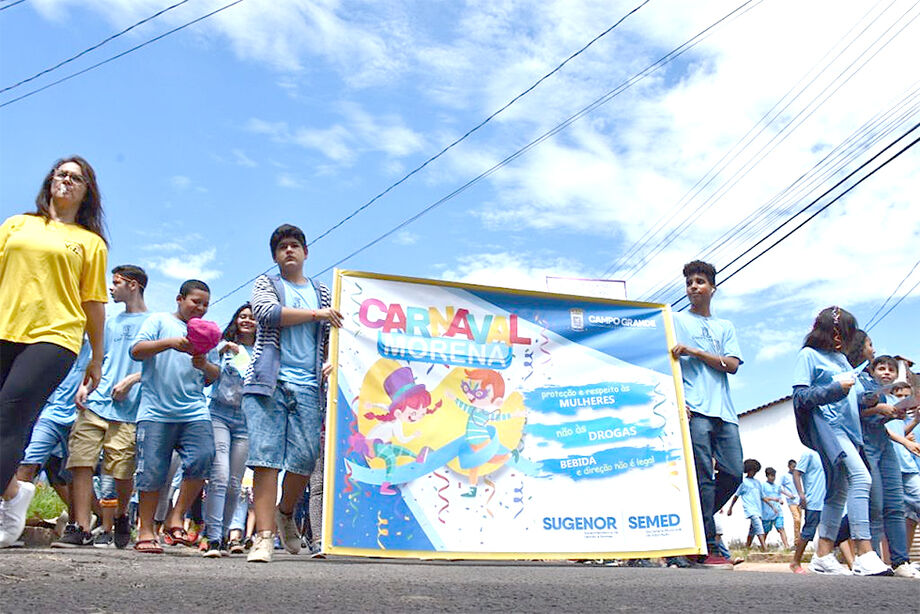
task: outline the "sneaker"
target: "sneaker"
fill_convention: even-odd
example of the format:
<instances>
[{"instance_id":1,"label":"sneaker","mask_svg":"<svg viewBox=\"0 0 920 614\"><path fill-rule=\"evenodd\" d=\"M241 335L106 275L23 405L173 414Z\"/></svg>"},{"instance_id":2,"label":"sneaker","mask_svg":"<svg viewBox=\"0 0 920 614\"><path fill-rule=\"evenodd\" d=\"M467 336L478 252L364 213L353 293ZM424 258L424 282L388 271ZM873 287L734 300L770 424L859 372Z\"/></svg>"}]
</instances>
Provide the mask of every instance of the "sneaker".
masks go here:
<instances>
[{"instance_id":1,"label":"sneaker","mask_svg":"<svg viewBox=\"0 0 920 614\"><path fill-rule=\"evenodd\" d=\"M130 543L131 535L131 527L127 515L122 515L124 516L117 517L114 522L114 544L116 548L123 549Z\"/></svg>"},{"instance_id":2,"label":"sneaker","mask_svg":"<svg viewBox=\"0 0 920 614\"><path fill-rule=\"evenodd\" d=\"M905 562L894 569L893 576L915 579L920 579L920 572L909 563Z\"/></svg>"},{"instance_id":3,"label":"sneaker","mask_svg":"<svg viewBox=\"0 0 920 614\"><path fill-rule=\"evenodd\" d=\"M202 552L202 556L208 558L221 558L220 545L220 540L208 540L206 548Z\"/></svg>"},{"instance_id":4,"label":"sneaker","mask_svg":"<svg viewBox=\"0 0 920 614\"><path fill-rule=\"evenodd\" d=\"M253 544L247 557L247 562L262 562L266 563L271 562L273 553L274 537L272 533L268 531L264 531L253 536Z\"/></svg>"},{"instance_id":5,"label":"sneaker","mask_svg":"<svg viewBox=\"0 0 920 614\"><path fill-rule=\"evenodd\" d=\"M316 542L310 545L310 557L316 559L324 559L325 555L322 549L322 542Z\"/></svg>"},{"instance_id":6,"label":"sneaker","mask_svg":"<svg viewBox=\"0 0 920 614\"><path fill-rule=\"evenodd\" d=\"M246 551L244 545L241 540L237 539L232 539L227 543L229 554L242 554Z\"/></svg>"},{"instance_id":7,"label":"sneaker","mask_svg":"<svg viewBox=\"0 0 920 614\"><path fill-rule=\"evenodd\" d=\"M730 560L718 555L708 555L699 563L703 568L710 569L734 569L734 564Z\"/></svg>"},{"instance_id":8,"label":"sneaker","mask_svg":"<svg viewBox=\"0 0 920 614\"><path fill-rule=\"evenodd\" d=\"M853 575L853 572L848 569L839 562L833 552L831 552L823 556L813 556L807 568L814 573L828 575L842 575L846 576Z\"/></svg>"},{"instance_id":9,"label":"sneaker","mask_svg":"<svg viewBox=\"0 0 920 614\"><path fill-rule=\"evenodd\" d=\"M875 551L870 551L856 557L854 562L852 571L853 575L866 576L889 576L893 574L893 570L883 562Z\"/></svg>"},{"instance_id":10,"label":"sneaker","mask_svg":"<svg viewBox=\"0 0 920 614\"><path fill-rule=\"evenodd\" d=\"M94 536L89 532L83 530L77 525L68 525L65 529L64 535L59 540L52 543L51 548L72 548L90 546L94 546Z\"/></svg>"},{"instance_id":11,"label":"sneaker","mask_svg":"<svg viewBox=\"0 0 920 614\"><path fill-rule=\"evenodd\" d=\"M920 562L911 562L910 565L913 568L918 571L920 571Z\"/></svg>"},{"instance_id":12,"label":"sneaker","mask_svg":"<svg viewBox=\"0 0 920 614\"><path fill-rule=\"evenodd\" d=\"M301 549L301 538L293 519L292 515L285 514L278 508L275 509L275 520L278 532L285 549L292 554L298 554Z\"/></svg>"},{"instance_id":13,"label":"sneaker","mask_svg":"<svg viewBox=\"0 0 920 614\"><path fill-rule=\"evenodd\" d=\"M19 491L16 496L7 501L3 501L2 512L0 512L0 546L6 547L12 545L22 535L29 506L35 494L35 486L30 482L18 481Z\"/></svg>"},{"instance_id":14,"label":"sneaker","mask_svg":"<svg viewBox=\"0 0 920 614\"><path fill-rule=\"evenodd\" d=\"M114 548L115 546L113 534L110 532L102 532L95 536L93 540L93 546L96 548Z\"/></svg>"},{"instance_id":15,"label":"sneaker","mask_svg":"<svg viewBox=\"0 0 920 614\"><path fill-rule=\"evenodd\" d=\"M230 555L228 542L225 538L219 541L219 551L222 557L228 557Z\"/></svg>"}]
</instances>

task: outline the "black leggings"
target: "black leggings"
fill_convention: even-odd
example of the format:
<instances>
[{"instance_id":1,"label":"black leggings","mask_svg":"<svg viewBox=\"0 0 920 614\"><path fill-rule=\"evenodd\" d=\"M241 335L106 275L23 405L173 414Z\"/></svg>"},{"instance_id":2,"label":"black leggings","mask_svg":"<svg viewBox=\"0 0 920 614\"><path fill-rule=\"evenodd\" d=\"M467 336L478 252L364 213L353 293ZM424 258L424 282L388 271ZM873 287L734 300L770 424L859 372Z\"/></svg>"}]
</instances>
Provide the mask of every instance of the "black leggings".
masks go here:
<instances>
[{"instance_id":1,"label":"black leggings","mask_svg":"<svg viewBox=\"0 0 920 614\"><path fill-rule=\"evenodd\" d=\"M0 340L0 493L6 488L16 471L31 435L32 428L43 405L54 390L66 376L77 357L72 351L51 343L24 344Z\"/></svg>"}]
</instances>

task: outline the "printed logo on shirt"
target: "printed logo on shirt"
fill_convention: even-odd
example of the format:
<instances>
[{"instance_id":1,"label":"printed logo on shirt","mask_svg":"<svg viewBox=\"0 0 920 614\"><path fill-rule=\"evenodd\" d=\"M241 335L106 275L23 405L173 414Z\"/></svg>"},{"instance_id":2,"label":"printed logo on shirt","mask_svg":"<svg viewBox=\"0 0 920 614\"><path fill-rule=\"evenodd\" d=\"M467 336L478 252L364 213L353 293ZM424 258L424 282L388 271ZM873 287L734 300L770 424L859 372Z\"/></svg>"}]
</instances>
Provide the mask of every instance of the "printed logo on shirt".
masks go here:
<instances>
[{"instance_id":1,"label":"printed logo on shirt","mask_svg":"<svg viewBox=\"0 0 920 614\"><path fill-rule=\"evenodd\" d=\"M83 256L83 247L80 243L66 240L63 240L65 247L73 253L78 256Z\"/></svg>"},{"instance_id":2,"label":"printed logo on shirt","mask_svg":"<svg viewBox=\"0 0 920 614\"><path fill-rule=\"evenodd\" d=\"M721 355L724 353L721 340L718 340L714 338L708 326L703 326L701 334L693 337L694 340L699 348L709 348L711 352L717 355Z\"/></svg>"}]
</instances>

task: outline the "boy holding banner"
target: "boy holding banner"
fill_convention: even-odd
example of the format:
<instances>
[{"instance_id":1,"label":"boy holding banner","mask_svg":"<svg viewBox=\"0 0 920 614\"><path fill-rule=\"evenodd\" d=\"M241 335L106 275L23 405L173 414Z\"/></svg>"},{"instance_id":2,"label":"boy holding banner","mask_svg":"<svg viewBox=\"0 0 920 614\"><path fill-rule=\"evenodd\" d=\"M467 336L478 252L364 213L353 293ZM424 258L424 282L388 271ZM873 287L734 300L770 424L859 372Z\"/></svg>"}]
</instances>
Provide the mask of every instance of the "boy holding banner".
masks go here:
<instances>
[{"instance_id":1,"label":"boy holding banner","mask_svg":"<svg viewBox=\"0 0 920 614\"><path fill-rule=\"evenodd\" d=\"M699 562L710 568L732 569L732 563L720 555L715 538L714 513L725 505L738 488L742 480L743 459L736 412L731 399L727 374L736 373L743 360L733 324L727 320L712 317L710 306L712 297L716 289L715 266L700 260L685 264L683 270L690 307L689 312L673 314L677 343L670 351L680 362L686 407L690 421L690 430L705 532L709 554Z\"/></svg>"},{"instance_id":2,"label":"boy holding banner","mask_svg":"<svg viewBox=\"0 0 920 614\"><path fill-rule=\"evenodd\" d=\"M325 403L322 384L330 326L341 327L342 314L331 308L331 294L326 286L304 276L303 268L307 255L307 246L303 230L285 223L274 231L270 239L270 247L274 261L278 264L280 275L262 275L255 282L250 303L258 328L250 364L245 378L242 405L249 431L250 444L247 465L253 469L253 508L255 516L255 532L248 562L270 562L274 547L273 532L278 531L285 548L293 555L301 549L301 538L292 517L295 506L302 496L317 462ZM285 470L280 501L276 506L278 473Z\"/></svg>"}]
</instances>

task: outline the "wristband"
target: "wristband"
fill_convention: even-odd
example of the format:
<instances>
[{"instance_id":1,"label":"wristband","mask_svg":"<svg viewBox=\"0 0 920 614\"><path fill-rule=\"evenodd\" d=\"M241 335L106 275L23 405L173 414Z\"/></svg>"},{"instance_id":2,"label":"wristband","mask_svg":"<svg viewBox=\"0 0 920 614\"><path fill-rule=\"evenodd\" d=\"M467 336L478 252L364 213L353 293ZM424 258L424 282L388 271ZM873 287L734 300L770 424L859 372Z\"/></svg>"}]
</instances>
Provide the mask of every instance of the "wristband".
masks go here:
<instances>
[{"instance_id":1,"label":"wristband","mask_svg":"<svg viewBox=\"0 0 920 614\"><path fill-rule=\"evenodd\" d=\"M720 355L719 357L720 363L723 368L727 368L727 366L722 356Z\"/></svg>"}]
</instances>

